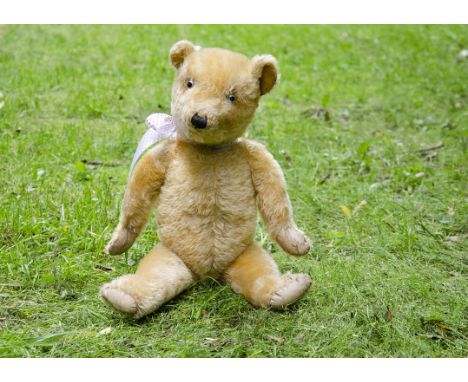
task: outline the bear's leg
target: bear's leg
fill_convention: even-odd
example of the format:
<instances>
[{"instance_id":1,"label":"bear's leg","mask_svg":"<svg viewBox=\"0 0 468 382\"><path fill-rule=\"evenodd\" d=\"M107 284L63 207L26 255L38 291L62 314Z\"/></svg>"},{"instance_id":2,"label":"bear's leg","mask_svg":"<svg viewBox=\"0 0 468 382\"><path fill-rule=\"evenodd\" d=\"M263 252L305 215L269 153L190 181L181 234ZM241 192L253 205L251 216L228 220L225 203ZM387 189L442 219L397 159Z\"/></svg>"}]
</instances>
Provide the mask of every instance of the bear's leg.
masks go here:
<instances>
[{"instance_id":1,"label":"bear's leg","mask_svg":"<svg viewBox=\"0 0 468 382\"><path fill-rule=\"evenodd\" d=\"M135 318L139 318L154 311L166 302L193 284L196 279L192 273L178 256L161 244L158 244L151 252L142 259L135 274L126 275L118 278L102 286L100 292L102 297L117 310L130 315Z\"/></svg>"},{"instance_id":2,"label":"bear's leg","mask_svg":"<svg viewBox=\"0 0 468 382\"><path fill-rule=\"evenodd\" d=\"M281 309L294 302L300 298L306 291L309 287L311 283L310 277L305 274L295 274L287 273L282 275L279 271L275 262L258 244L252 244L230 265L225 274L225 278L235 292L244 295L249 302L256 306L277 309Z\"/></svg>"}]
</instances>

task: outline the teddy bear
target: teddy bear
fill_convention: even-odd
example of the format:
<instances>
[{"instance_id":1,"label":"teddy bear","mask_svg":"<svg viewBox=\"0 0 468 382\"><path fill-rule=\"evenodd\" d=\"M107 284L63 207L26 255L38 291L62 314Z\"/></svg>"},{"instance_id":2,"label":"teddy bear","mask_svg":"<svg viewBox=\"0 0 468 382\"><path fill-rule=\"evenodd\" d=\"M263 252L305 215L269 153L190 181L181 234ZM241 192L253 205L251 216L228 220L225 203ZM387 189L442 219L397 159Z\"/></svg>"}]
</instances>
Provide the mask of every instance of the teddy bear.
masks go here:
<instances>
[{"instance_id":1,"label":"teddy bear","mask_svg":"<svg viewBox=\"0 0 468 382\"><path fill-rule=\"evenodd\" d=\"M112 255L121 254L130 248L144 227L153 208L157 208L158 233L159 243L141 260L135 273L122 276L102 286L100 293L106 302L117 310L137 319L150 313L204 277L208 276L226 282L235 292L244 296L253 306L279 310L297 301L309 288L312 279L305 273L281 273L272 257L255 241L258 210L270 236L286 253L293 255L305 255L310 249L309 239L295 224L283 174L278 163L262 144L243 137L262 96L270 92L277 82L279 75L277 60L271 55L257 55L250 59L242 54L219 48L201 48L183 39L170 48L170 60L176 71L172 91L171 112L176 128L175 137L163 140L145 152L136 164L130 176L122 204L119 223L106 247L106 252Z\"/></svg>"}]
</instances>

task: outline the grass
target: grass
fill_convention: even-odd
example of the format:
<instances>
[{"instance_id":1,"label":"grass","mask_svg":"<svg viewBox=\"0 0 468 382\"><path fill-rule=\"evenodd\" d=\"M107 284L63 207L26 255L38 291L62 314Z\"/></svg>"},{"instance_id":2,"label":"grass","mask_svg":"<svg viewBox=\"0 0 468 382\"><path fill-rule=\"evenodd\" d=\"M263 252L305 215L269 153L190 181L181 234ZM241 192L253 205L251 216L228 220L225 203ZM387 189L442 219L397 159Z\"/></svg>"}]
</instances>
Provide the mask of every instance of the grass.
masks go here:
<instances>
[{"instance_id":1,"label":"grass","mask_svg":"<svg viewBox=\"0 0 468 382\"><path fill-rule=\"evenodd\" d=\"M468 26L0 26L0 312L0 356L9 357L464 357L468 355L467 225L468 219L467 191L468 61L458 53L468 47ZM284 255L259 227L258 240L271 251L283 271L306 271L313 277L313 289L296 305L282 313L255 309L225 286L211 279L200 283L142 321L133 322L110 310L97 294L100 284L135 269L135 264L156 242L153 222L126 256L110 257L101 253L117 220L132 154L145 129L144 118L154 111L168 112L173 71L168 62L168 48L183 37L205 46L220 46L250 54L271 53L278 58L283 78L278 88L263 100L247 136L265 143L284 168L297 222L310 236L315 246L307 257L295 258Z\"/></svg>"}]
</instances>

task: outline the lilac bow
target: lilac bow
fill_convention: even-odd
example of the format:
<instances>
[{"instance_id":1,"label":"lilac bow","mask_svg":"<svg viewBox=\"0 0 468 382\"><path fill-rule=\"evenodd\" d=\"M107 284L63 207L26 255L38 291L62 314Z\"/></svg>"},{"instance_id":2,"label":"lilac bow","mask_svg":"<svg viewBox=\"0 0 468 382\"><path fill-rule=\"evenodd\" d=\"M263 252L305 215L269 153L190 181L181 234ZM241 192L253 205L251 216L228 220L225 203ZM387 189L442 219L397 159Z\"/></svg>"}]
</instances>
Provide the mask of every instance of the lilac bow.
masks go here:
<instances>
[{"instance_id":1,"label":"lilac bow","mask_svg":"<svg viewBox=\"0 0 468 382\"><path fill-rule=\"evenodd\" d=\"M135 165L141 157L143 153L163 139L174 138L176 135L176 127L174 119L172 116L162 113L155 113L147 116L145 123L148 127L148 129L140 141L134 155L130 169L130 175L131 175Z\"/></svg>"}]
</instances>

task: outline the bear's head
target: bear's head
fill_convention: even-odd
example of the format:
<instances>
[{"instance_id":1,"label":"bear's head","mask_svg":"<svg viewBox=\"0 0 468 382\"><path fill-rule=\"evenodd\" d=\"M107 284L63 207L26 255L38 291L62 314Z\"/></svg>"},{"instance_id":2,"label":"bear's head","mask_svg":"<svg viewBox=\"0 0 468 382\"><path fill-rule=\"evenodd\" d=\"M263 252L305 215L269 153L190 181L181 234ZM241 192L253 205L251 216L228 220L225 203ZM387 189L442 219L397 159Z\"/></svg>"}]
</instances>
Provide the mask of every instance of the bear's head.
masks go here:
<instances>
[{"instance_id":1,"label":"bear's head","mask_svg":"<svg viewBox=\"0 0 468 382\"><path fill-rule=\"evenodd\" d=\"M172 92L171 113L175 120L178 134L182 139L192 142L210 145L217 145L231 142L243 134L251 120L258 105L259 98L270 91L274 86L279 75L276 59L269 55L254 56L251 60L241 54L222 49L196 47L191 42L183 40L177 43L170 49L170 58L172 63L177 70Z\"/></svg>"}]
</instances>

